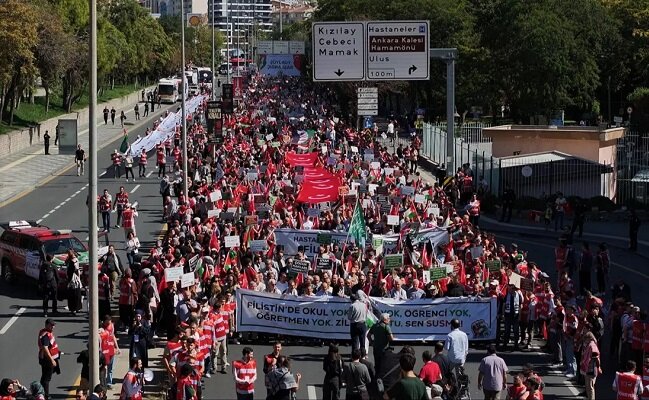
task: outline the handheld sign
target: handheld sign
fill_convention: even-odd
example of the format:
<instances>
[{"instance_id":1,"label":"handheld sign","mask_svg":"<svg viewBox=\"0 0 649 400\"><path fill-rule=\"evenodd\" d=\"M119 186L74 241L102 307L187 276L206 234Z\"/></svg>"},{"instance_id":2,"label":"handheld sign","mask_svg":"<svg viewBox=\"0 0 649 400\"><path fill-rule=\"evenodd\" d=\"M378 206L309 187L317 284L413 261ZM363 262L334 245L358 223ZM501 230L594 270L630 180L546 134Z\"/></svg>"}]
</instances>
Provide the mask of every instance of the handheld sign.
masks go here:
<instances>
[{"instance_id":1,"label":"handheld sign","mask_svg":"<svg viewBox=\"0 0 649 400\"><path fill-rule=\"evenodd\" d=\"M447 276L447 272L446 267L441 267L443 268L434 268L430 269L430 278L432 281L436 281L444 278Z\"/></svg>"},{"instance_id":2,"label":"handheld sign","mask_svg":"<svg viewBox=\"0 0 649 400\"><path fill-rule=\"evenodd\" d=\"M309 261L299 260L294 260L292 266L291 264L290 272L296 274L298 273L302 273L307 274L309 270L311 265Z\"/></svg>"},{"instance_id":3,"label":"handheld sign","mask_svg":"<svg viewBox=\"0 0 649 400\"><path fill-rule=\"evenodd\" d=\"M181 267L169 267L171 268L167 268L164 270L165 276L165 280L168 282L176 282L180 281L183 274L183 268Z\"/></svg>"},{"instance_id":4,"label":"handheld sign","mask_svg":"<svg viewBox=\"0 0 649 400\"><path fill-rule=\"evenodd\" d=\"M499 271L501 267L501 261L499 260L488 260L490 261L486 261L485 264L486 267L490 272Z\"/></svg>"},{"instance_id":5,"label":"handheld sign","mask_svg":"<svg viewBox=\"0 0 649 400\"><path fill-rule=\"evenodd\" d=\"M525 278L521 278L523 279L520 279L520 289L526 291L530 291L531 293L534 289L534 287L533 280Z\"/></svg>"},{"instance_id":6,"label":"handheld sign","mask_svg":"<svg viewBox=\"0 0 649 400\"><path fill-rule=\"evenodd\" d=\"M397 215L388 215L387 218L387 224L391 226L398 226L399 224L399 216Z\"/></svg>"},{"instance_id":7,"label":"handheld sign","mask_svg":"<svg viewBox=\"0 0 649 400\"><path fill-rule=\"evenodd\" d=\"M267 240L253 240L251 241L250 242L250 250L254 253L267 251L268 249L268 245L266 241Z\"/></svg>"},{"instance_id":8,"label":"handheld sign","mask_svg":"<svg viewBox=\"0 0 649 400\"><path fill-rule=\"evenodd\" d=\"M332 235L327 233L318 233L317 238L318 243L320 244L327 245L332 243Z\"/></svg>"},{"instance_id":9,"label":"handheld sign","mask_svg":"<svg viewBox=\"0 0 649 400\"><path fill-rule=\"evenodd\" d=\"M192 272L193 273L188 273L182 274L181 279L181 288L185 288L190 287L194 285L195 281L194 273Z\"/></svg>"},{"instance_id":10,"label":"handheld sign","mask_svg":"<svg viewBox=\"0 0 649 400\"><path fill-rule=\"evenodd\" d=\"M228 248L239 247L240 245L240 238L237 234L233 236L226 236L225 239L225 247Z\"/></svg>"},{"instance_id":11,"label":"handheld sign","mask_svg":"<svg viewBox=\"0 0 649 400\"><path fill-rule=\"evenodd\" d=\"M402 266L403 264L403 253L398 253L400 254L386 255L384 258L385 268L388 269L398 268Z\"/></svg>"},{"instance_id":12,"label":"handheld sign","mask_svg":"<svg viewBox=\"0 0 649 400\"><path fill-rule=\"evenodd\" d=\"M318 258L316 265L316 268L320 270L325 269L332 269L333 264L331 259L325 258Z\"/></svg>"}]
</instances>

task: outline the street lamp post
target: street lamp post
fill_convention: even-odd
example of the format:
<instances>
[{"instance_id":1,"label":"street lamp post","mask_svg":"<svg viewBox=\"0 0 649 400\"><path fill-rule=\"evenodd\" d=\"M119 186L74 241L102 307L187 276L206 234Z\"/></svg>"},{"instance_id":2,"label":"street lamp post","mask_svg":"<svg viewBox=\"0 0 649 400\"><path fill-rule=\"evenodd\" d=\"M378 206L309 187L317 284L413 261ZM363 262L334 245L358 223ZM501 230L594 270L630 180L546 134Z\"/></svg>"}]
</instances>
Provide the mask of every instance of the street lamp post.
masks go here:
<instances>
[{"instance_id":1,"label":"street lamp post","mask_svg":"<svg viewBox=\"0 0 649 400\"><path fill-rule=\"evenodd\" d=\"M188 151L186 119L186 86L187 84L185 72L185 19L184 0L180 0L181 10L181 78L182 94L181 98L182 100L181 104L182 132L181 130L183 147L182 149L183 161L183 191L185 202L188 198L188 168L187 153Z\"/></svg>"},{"instance_id":2,"label":"street lamp post","mask_svg":"<svg viewBox=\"0 0 649 400\"><path fill-rule=\"evenodd\" d=\"M89 86L89 173L88 206L89 266L89 316L88 325L89 339L88 343L89 359L89 383L91 388L100 383L99 374L99 357L100 353L98 331L99 326L98 295L98 274L96 268L98 261L98 235L97 212L97 156L98 152L97 143L97 123L96 119L97 97L97 13L96 0L89 0L89 17L90 21L89 52L90 79Z\"/></svg>"},{"instance_id":3,"label":"street lamp post","mask_svg":"<svg viewBox=\"0 0 649 400\"><path fill-rule=\"evenodd\" d=\"M231 30L230 11L231 9L230 0L227 0L226 5L226 31L227 51L226 58L227 66L226 70L227 74L227 83L230 84L230 50Z\"/></svg>"},{"instance_id":4,"label":"street lamp post","mask_svg":"<svg viewBox=\"0 0 649 400\"><path fill-rule=\"evenodd\" d=\"M212 0L212 64L211 62L212 78L211 98L213 102L215 99L215 56L216 55L215 50L215 7L214 0Z\"/></svg>"}]
</instances>

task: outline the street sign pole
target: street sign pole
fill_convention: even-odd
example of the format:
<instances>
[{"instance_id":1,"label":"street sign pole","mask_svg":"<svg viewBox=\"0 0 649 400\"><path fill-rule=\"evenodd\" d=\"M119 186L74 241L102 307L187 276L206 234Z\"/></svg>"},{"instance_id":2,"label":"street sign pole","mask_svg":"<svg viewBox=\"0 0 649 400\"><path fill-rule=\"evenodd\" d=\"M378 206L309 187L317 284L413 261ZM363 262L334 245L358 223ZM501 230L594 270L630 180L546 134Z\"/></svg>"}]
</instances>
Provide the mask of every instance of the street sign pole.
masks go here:
<instances>
[{"instance_id":1,"label":"street sign pole","mask_svg":"<svg viewBox=\"0 0 649 400\"><path fill-rule=\"evenodd\" d=\"M447 176L453 176L455 172L455 124L455 63L458 52L456 48L437 48L435 49L430 49L430 59L440 60L445 61L447 68L447 128L446 147L447 151L446 160L446 164Z\"/></svg>"},{"instance_id":2,"label":"street sign pole","mask_svg":"<svg viewBox=\"0 0 649 400\"><path fill-rule=\"evenodd\" d=\"M182 119L181 124L181 130L183 147L182 150L183 163L182 167L183 171L183 195L186 202L188 199L188 162L187 158L188 152L186 117L186 98L187 92L186 88L187 82L185 72L185 23L184 0L181 0L181 18L182 22L181 29L181 82L182 88L181 117Z\"/></svg>"},{"instance_id":3,"label":"street sign pole","mask_svg":"<svg viewBox=\"0 0 649 400\"><path fill-rule=\"evenodd\" d=\"M98 162L96 109L97 105L97 13L96 0L89 0L89 17L90 21L89 54L90 75L89 90L89 169L88 210L89 264L89 316L88 325L89 338L88 342L89 360L89 383L91 388L100 383L99 374L99 366L100 346L98 334L99 325L98 294L98 273L96 267L98 263L98 234L97 211L97 187L98 181L97 174Z\"/></svg>"}]
</instances>

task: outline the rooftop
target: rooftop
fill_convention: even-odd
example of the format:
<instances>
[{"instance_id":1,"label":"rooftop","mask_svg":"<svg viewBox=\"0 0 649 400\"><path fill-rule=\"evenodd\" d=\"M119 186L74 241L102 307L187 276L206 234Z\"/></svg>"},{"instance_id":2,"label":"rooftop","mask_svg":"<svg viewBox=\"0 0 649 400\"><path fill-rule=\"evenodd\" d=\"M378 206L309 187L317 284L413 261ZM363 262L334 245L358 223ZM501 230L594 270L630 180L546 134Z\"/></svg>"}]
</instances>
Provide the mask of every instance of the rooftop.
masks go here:
<instances>
[{"instance_id":1,"label":"rooftop","mask_svg":"<svg viewBox=\"0 0 649 400\"><path fill-rule=\"evenodd\" d=\"M502 137L505 135L533 136L549 136L557 138L576 139L588 139L593 140L597 138L601 141L605 141L622 138L625 133L625 128L621 127L605 128L597 126L581 126L527 125L501 125L483 129L483 134L488 137Z\"/></svg>"}]
</instances>

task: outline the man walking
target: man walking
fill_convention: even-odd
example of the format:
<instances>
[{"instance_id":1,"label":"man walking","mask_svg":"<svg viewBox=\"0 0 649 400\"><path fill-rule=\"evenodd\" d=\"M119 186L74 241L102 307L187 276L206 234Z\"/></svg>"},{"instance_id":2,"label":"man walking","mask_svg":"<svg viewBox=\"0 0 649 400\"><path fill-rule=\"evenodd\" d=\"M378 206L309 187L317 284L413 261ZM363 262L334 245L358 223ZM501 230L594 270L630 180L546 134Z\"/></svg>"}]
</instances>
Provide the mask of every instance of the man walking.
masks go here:
<instances>
[{"instance_id":1,"label":"man walking","mask_svg":"<svg viewBox=\"0 0 649 400\"><path fill-rule=\"evenodd\" d=\"M109 112L110 114L110 112L106 105L103 111L103 116L105 124L106 126L108 122Z\"/></svg>"},{"instance_id":2,"label":"man walking","mask_svg":"<svg viewBox=\"0 0 649 400\"><path fill-rule=\"evenodd\" d=\"M478 369L478 389L483 391L485 400L499 400L501 391L506 390L508 369L504 360L496 355L496 349L494 345L490 344L487 349L487 356L483 358Z\"/></svg>"},{"instance_id":3,"label":"man walking","mask_svg":"<svg viewBox=\"0 0 649 400\"><path fill-rule=\"evenodd\" d=\"M373 353L376 370L379 370L384 352L389 348L390 344L394 339L390 326L390 317L388 313L382 314L379 322L372 326L368 334L368 338L373 341Z\"/></svg>"},{"instance_id":4,"label":"man walking","mask_svg":"<svg viewBox=\"0 0 649 400\"><path fill-rule=\"evenodd\" d=\"M523 303L523 297L514 284L510 284L503 303L504 327L503 348L507 348L513 328L514 344L514 349L519 349L519 337L520 333L519 329L520 313L521 306Z\"/></svg>"},{"instance_id":5,"label":"man walking","mask_svg":"<svg viewBox=\"0 0 649 400\"><path fill-rule=\"evenodd\" d=\"M57 290L59 284L57 270L52 264L53 257L51 254L47 254L40 270L39 283L41 287L43 299L43 314L46 319L48 315L49 300L52 299L52 312L53 314L57 313Z\"/></svg>"},{"instance_id":6,"label":"man walking","mask_svg":"<svg viewBox=\"0 0 649 400\"><path fill-rule=\"evenodd\" d=\"M237 400L252 400L254 397L254 383L257 379L256 362L253 357L254 356L253 349L249 347L244 347L242 351L243 356L242 360L234 361L232 366L237 396Z\"/></svg>"},{"instance_id":7,"label":"man walking","mask_svg":"<svg viewBox=\"0 0 649 400\"><path fill-rule=\"evenodd\" d=\"M115 125L116 111L114 107L112 107L110 111L110 115L112 124Z\"/></svg>"},{"instance_id":8,"label":"man walking","mask_svg":"<svg viewBox=\"0 0 649 400\"><path fill-rule=\"evenodd\" d=\"M104 193L99 199L98 204L99 210L101 214L104 232L110 232L110 217L112 206L112 198L107 189L104 189Z\"/></svg>"},{"instance_id":9,"label":"man walking","mask_svg":"<svg viewBox=\"0 0 649 400\"><path fill-rule=\"evenodd\" d=\"M55 128L55 138L54 145L57 146L58 146L58 142L60 138L60 126L58 123L57 126Z\"/></svg>"},{"instance_id":10,"label":"man walking","mask_svg":"<svg viewBox=\"0 0 649 400\"><path fill-rule=\"evenodd\" d=\"M127 191L126 193L124 186L120 186L119 191L116 195L115 202L113 209L117 214L117 219L116 223L115 228L119 228L122 219L122 215L124 210L129 202L129 196Z\"/></svg>"},{"instance_id":11,"label":"man walking","mask_svg":"<svg viewBox=\"0 0 649 400\"><path fill-rule=\"evenodd\" d=\"M120 179L121 175L120 170L120 166L122 163L122 157L120 153L115 148L114 153L111 154L112 166L114 173L114 178Z\"/></svg>"},{"instance_id":12,"label":"man walking","mask_svg":"<svg viewBox=\"0 0 649 400\"><path fill-rule=\"evenodd\" d=\"M147 102L145 102L144 107L144 117L147 117L149 113L149 103Z\"/></svg>"},{"instance_id":13,"label":"man walking","mask_svg":"<svg viewBox=\"0 0 649 400\"><path fill-rule=\"evenodd\" d=\"M136 120L140 120L139 106L139 102L138 104L137 102L134 108L134 111Z\"/></svg>"},{"instance_id":14,"label":"man walking","mask_svg":"<svg viewBox=\"0 0 649 400\"><path fill-rule=\"evenodd\" d=\"M75 162L77 170L77 176L80 176L85 174L85 159L86 161L85 151L81 148L81 144L78 144L75 153Z\"/></svg>"},{"instance_id":15,"label":"man walking","mask_svg":"<svg viewBox=\"0 0 649 400\"><path fill-rule=\"evenodd\" d=\"M464 366L468 352L468 337L466 333L460 330L460 321L454 318L451 322L452 331L447 336L445 347L448 353L448 357L451 364L451 370L458 374L464 374Z\"/></svg>"},{"instance_id":16,"label":"man walking","mask_svg":"<svg viewBox=\"0 0 649 400\"><path fill-rule=\"evenodd\" d=\"M367 311L367 306L359 299L357 294L353 294L349 297L352 302L347 311L347 316L350 323L350 333L352 344L352 350L357 349L361 349L361 356L365 355L365 346Z\"/></svg>"},{"instance_id":17,"label":"man walking","mask_svg":"<svg viewBox=\"0 0 649 400\"><path fill-rule=\"evenodd\" d=\"M54 326L57 324L52 320L48 318L45 322L45 328L40 330L38 336L38 346L39 350L38 355L41 368L41 375L40 382L44 390L45 398L49 400L49 387L52 376L54 372L60 374L59 362L60 352L53 332Z\"/></svg>"},{"instance_id":18,"label":"man walking","mask_svg":"<svg viewBox=\"0 0 649 400\"><path fill-rule=\"evenodd\" d=\"M50 137L50 136L47 130L46 131L43 137L44 141L44 145L45 155L49 155Z\"/></svg>"}]
</instances>

